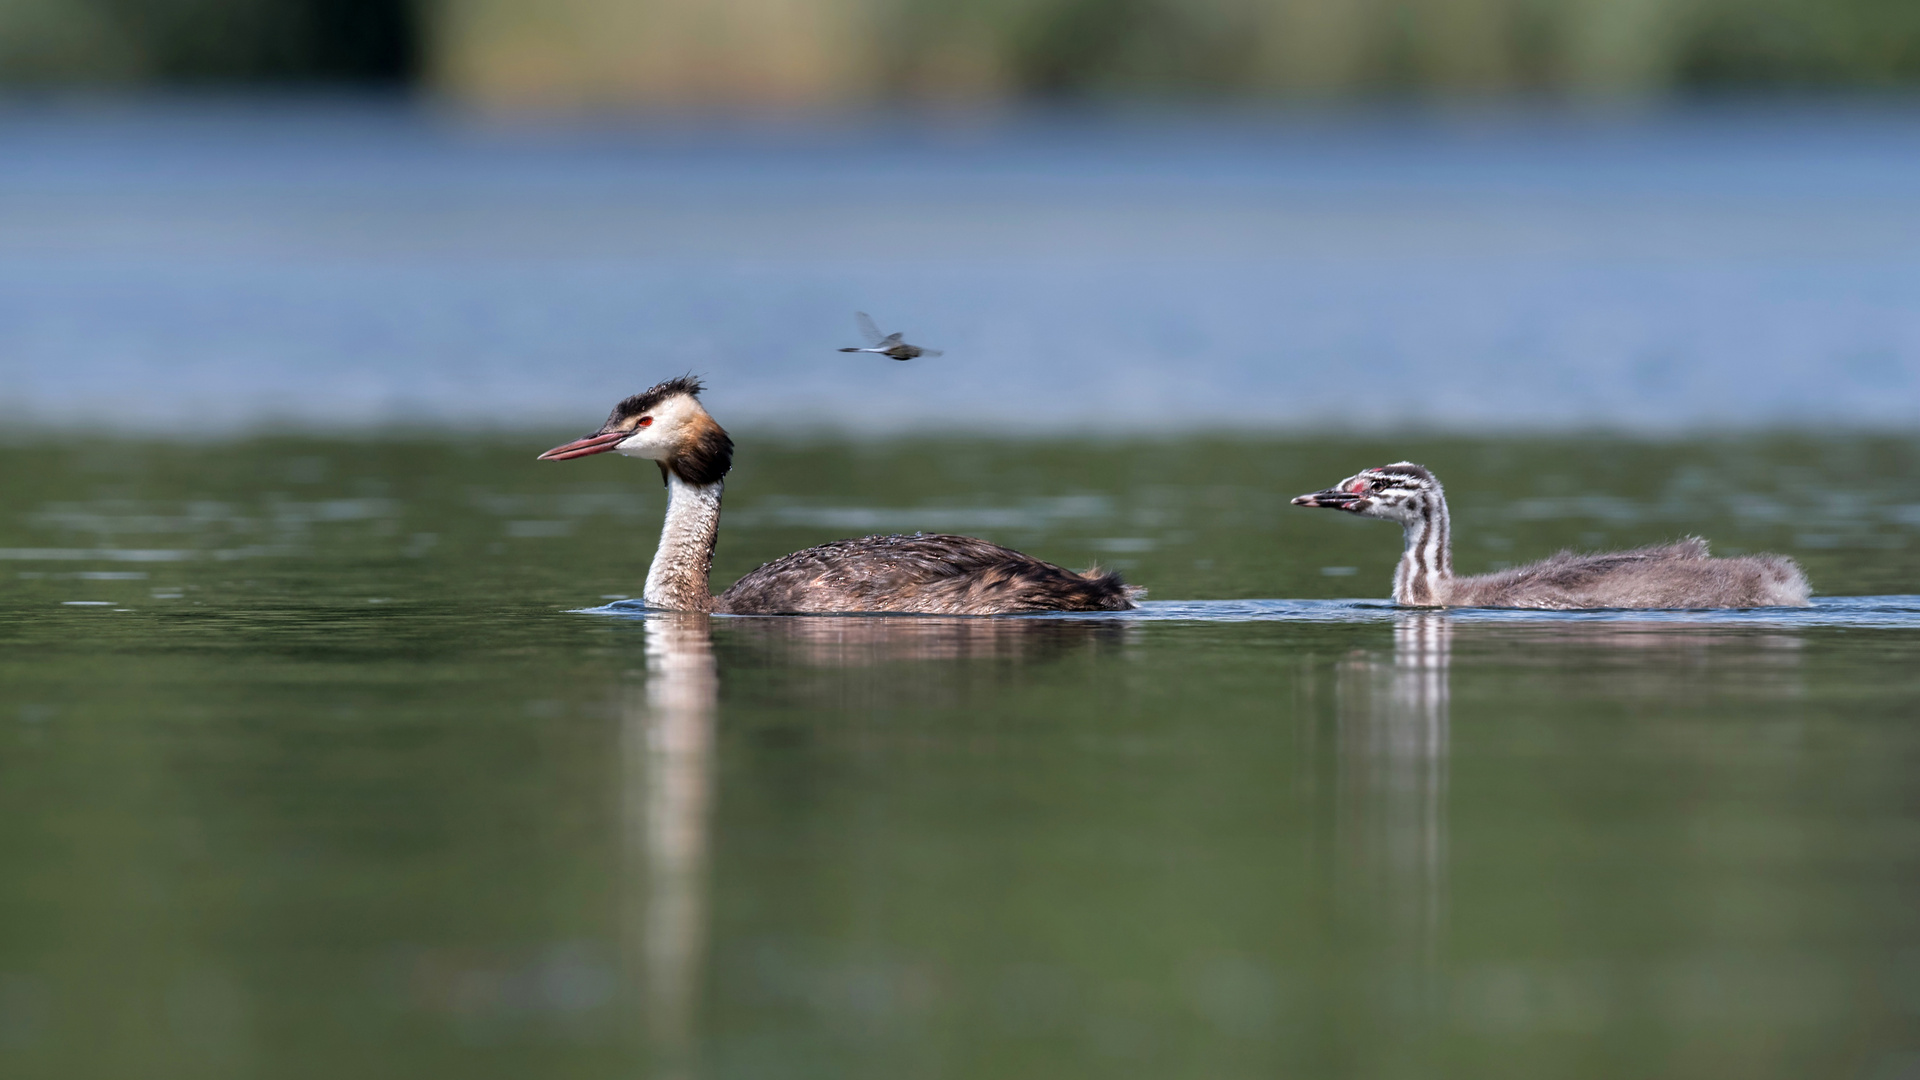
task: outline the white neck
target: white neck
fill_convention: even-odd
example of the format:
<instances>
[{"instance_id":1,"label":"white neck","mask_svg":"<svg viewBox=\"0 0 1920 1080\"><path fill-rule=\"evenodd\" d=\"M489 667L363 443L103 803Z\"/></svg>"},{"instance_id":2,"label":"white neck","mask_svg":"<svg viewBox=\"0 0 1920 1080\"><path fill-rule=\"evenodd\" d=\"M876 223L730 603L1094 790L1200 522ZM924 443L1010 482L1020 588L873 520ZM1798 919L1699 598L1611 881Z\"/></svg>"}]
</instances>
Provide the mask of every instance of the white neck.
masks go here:
<instances>
[{"instance_id":1,"label":"white neck","mask_svg":"<svg viewBox=\"0 0 1920 1080\"><path fill-rule=\"evenodd\" d=\"M1413 606L1445 605L1452 578L1450 551L1450 523L1443 493L1436 490L1421 500L1418 516L1404 525L1405 549L1396 569L1394 581L1394 601L1399 604Z\"/></svg>"},{"instance_id":2,"label":"white neck","mask_svg":"<svg viewBox=\"0 0 1920 1080\"><path fill-rule=\"evenodd\" d=\"M705 611L712 609L708 581L720 516L723 480L705 485L691 484L669 470L667 474L668 501L661 539L646 580L644 599L649 606L666 610Z\"/></svg>"}]
</instances>

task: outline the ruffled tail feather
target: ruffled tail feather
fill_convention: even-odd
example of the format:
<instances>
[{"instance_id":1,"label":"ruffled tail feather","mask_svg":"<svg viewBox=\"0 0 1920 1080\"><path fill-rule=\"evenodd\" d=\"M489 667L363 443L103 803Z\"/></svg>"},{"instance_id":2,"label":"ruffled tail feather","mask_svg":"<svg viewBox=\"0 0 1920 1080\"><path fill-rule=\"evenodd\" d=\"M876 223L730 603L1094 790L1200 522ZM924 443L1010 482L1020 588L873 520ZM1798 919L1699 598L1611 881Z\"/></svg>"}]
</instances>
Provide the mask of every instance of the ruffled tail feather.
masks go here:
<instances>
[{"instance_id":1,"label":"ruffled tail feather","mask_svg":"<svg viewBox=\"0 0 1920 1080\"><path fill-rule=\"evenodd\" d=\"M1133 608L1137 601L1145 597L1148 590L1143 586L1127 584L1117 571L1105 571L1096 565L1080 572L1078 576L1088 583L1090 599L1095 601L1087 610L1127 610Z\"/></svg>"}]
</instances>

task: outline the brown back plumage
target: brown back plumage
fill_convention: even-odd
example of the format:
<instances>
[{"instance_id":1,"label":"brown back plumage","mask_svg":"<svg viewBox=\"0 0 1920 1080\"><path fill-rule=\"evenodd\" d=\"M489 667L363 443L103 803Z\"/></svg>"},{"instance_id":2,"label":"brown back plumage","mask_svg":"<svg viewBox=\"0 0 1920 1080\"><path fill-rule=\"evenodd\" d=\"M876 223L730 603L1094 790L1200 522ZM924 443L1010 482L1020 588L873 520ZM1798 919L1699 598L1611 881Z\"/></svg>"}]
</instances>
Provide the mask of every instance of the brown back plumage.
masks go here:
<instances>
[{"instance_id":1,"label":"brown back plumage","mask_svg":"<svg viewBox=\"0 0 1920 1080\"><path fill-rule=\"evenodd\" d=\"M937 534L873 536L832 542L781 557L752 571L715 599L714 611L737 614L767 614L805 612L907 612L980 615L1062 610L1071 611L1128 610L1143 590L1125 585L1118 575L1091 570L1080 574L990 542L970 537Z\"/></svg>"}]
</instances>

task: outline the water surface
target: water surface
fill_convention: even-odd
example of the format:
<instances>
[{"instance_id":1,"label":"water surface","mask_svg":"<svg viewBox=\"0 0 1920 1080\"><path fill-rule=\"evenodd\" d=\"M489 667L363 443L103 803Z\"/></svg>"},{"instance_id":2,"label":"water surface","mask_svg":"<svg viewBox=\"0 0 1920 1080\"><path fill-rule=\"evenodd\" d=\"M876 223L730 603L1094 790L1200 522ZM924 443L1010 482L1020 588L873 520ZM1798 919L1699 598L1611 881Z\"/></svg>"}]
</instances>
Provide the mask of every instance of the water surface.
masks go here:
<instances>
[{"instance_id":1,"label":"water surface","mask_svg":"<svg viewBox=\"0 0 1920 1080\"><path fill-rule=\"evenodd\" d=\"M1919 500L1912 440L1761 437L1693 442L1433 440L1418 449L1450 486L1463 568L1699 531L1724 550L1779 550L1802 558L1823 598L1809 611L1578 615L1402 612L1380 602L1399 540L1391 527L1288 507L1287 498L1408 450L1363 440L1208 439L1151 443L779 440L741 431L715 585L793 547L872 529L962 529L1077 566L1100 559L1155 590L1141 613L1074 618L705 618L632 613L663 500L652 468L629 461L532 462L566 430L489 438L268 438L222 442L101 442L83 435L0 449L0 1060L7 1076L1025 1076L1892 1077L1920 1053L1920 827L1913 798L1920 674Z\"/></svg>"}]
</instances>

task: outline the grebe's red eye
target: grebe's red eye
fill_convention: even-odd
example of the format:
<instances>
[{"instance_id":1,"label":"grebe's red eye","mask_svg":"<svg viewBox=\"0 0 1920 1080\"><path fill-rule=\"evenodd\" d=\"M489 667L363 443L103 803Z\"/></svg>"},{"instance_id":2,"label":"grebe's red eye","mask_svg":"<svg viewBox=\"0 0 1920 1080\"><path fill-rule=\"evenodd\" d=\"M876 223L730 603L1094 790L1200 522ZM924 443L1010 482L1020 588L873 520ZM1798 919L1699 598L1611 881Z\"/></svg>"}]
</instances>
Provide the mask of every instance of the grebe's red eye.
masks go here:
<instances>
[{"instance_id":1,"label":"grebe's red eye","mask_svg":"<svg viewBox=\"0 0 1920 1080\"><path fill-rule=\"evenodd\" d=\"M638 421L637 426L642 427L650 426L653 421L653 418L649 416L644 416Z\"/></svg>"}]
</instances>

